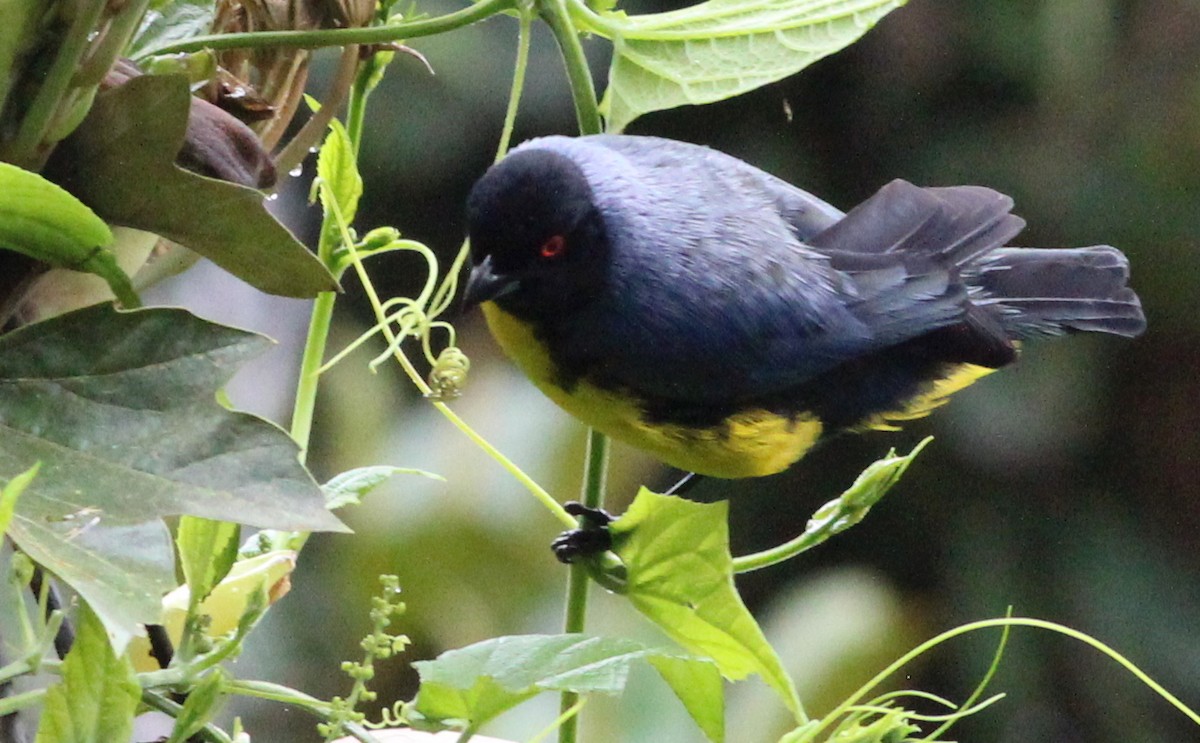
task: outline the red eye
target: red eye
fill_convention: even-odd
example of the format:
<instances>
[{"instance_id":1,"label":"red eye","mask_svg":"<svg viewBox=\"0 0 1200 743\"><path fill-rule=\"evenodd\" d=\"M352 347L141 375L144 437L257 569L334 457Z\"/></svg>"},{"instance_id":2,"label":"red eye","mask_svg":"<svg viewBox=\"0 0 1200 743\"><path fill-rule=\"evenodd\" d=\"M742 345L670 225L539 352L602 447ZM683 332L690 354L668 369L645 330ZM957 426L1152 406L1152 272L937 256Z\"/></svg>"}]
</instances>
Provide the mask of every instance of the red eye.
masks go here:
<instances>
[{"instance_id":1,"label":"red eye","mask_svg":"<svg viewBox=\"0 0 1200 743\"><path fill-rule=\"evenodd\" d=\"M544 259L550 259L557 258L565 252L566 248L565 238L561 235L555 235L550 238L540 247L539 252L540 256Z\"/></svg>"}]
</instances>

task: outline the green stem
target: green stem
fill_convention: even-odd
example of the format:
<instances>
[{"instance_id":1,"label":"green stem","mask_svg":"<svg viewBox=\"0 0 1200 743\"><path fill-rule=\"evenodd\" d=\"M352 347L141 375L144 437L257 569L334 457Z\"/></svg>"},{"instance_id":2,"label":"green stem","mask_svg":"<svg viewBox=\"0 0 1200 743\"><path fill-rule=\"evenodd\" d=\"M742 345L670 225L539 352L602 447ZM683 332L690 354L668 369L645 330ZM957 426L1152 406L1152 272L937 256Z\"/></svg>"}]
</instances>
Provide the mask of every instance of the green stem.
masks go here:
<instances>
[{"instance_id":1,"label":"green stem","mask_svg":"<svg viewBox=\"0 0 1200 743\"><path fill-rule=\"evenodd\" d=\"M538 5L541 16L550 26L562 54L573 98L580 133L585 135L602 133L603 127L591 74L576 28L563 0L539 0Z\"/></svg>"},{"instance_id":2,"label":"green stem","mask_svg":"<svg viewBox=\"0 0 1200 743\"><path fill-rule=\"evenodd\" d=\"M589 433L583 487L582 502L585 507L592 508L601 508L604 504L604 498L607 482L607 465L609 453L609 443L606 436L594 429L589 429Z\"/></svg>"},{"instance_id":3,"label":"green stem","mask_svg":"<svg viewBox=\"0 0 1200 743\"><path fill-rule=\"evenodd\" d=\"M775 547L759 552L733 558L733 573L745 573L776 565L820 544L827 540L833 533L826 531L805 533L789 541Z\"/></svg>"},{"instance_id":4,"label":"green stem","mask_svg":"<svg viewBox=\"0 0 1200 743\"><path fill-rule=\"evenodd\" d=\"M347 104L346 123L347 136L353 148L353 154L357 159L362 140L366 111L367 95L358 95L356 91L366 91L370 85L372 75L378 62L372 59L358 66L358 74L353 86L351 96Z\"/></svg>"},{"instance_id":5,"label":"green stem","mask_svg":"<svg viewBox=\"0 0 1200 743\"><path fill-rule=\"evenodd\" d=\"M325 353L336 297L336 292L321 292L317 297L313 305L301 364L290 433L301 449L301 462L306 460L311 434L321 364ZM322 231L321 243L325 243L326 232Z\"/></svg>"},{"instance_id":6,"label":"green stem","mask_svg":"<svg viewBox=\"0 0 1200 743\"><path fill-rule=\"evenodd\" d=\"M182 663L161 670L139 673L138 680L143 689L151 689L190 685L202 674L240 652L240 638L222 642L217 649Z\"/></svg>"},{"instance_id":7,"label":"green stem","mask_svg":"<svg viewBox=\"0 0 1200 743\"><path fill-rule=\"evenodd\" d=\"M154 691L143 689L141 696L142 703L148 707L177 719L183 710L181 705ZM206 724L194 735L211 743L232 743L231 738L221 730L212 725Z\"/></svg>"},{"instance_id":8,"label":"green stem","mask_svg":"<svg viewBox=\"0 0 1200 743\"><path fill-rule=\"evenodd\" d=\"M938 645L961 635L989 628L1003 628L1023 626L1056 632L1090 646L1116 662L1124 669L1195 723L1200 726L1200 715L1177 698L1130 661L1109 646L1078 630L1052 622L1032 618L1016 617L1006 617L968 623L948 630L928 640L909 651L878 673L834 709L822 717L819 724L805 731L805 736L797 739L797 743L808 743L816 740L819 734L834 723L873 689L915 659Z\"/></svg>"},{"instance_id":9,"label":"green stem","mask_svg":"<svg viewBox=\"0 0 1200 743\"><path fill-rule=\"evenodd\" d=\"M40 148L63 99L71 88L74 76L89 46L89 37L99 22L107 5L106 0L76 3L76 15L58 47L57 54L45 75L33 100L21 120L19 129L0 159L34 170L40 169L41 161Z\"/></svg>"},{"instance_id":10,"label":"green stem","mask_svg":"<svg viewBox=\"0 0 1200 743\"><path fill-rule=\"evenodd\" d=\"M363 28L334 29L310 31L279 31L224 34L197 36L186 40L147 51L146 55L201 51L207 49L216 51L247 48L285 47L311 49L330 46L342 46L352 44L382 44L439 34L471 24L514 7L516 0L484 0L458 11L434 18Z\"/></svg>"},{"instance_id":11,"label":"green stem","mask_svg":"<svg viewBox=\"0 0 1200 743\"><path fill-rule=\"evenodd\" d=\"M526 77L531 43L533 14L529 6L522 5L520 9L518 46L513 79L495 162L499 162L509 149L520 99Z\"/></svg>"},{"instance_id":12,"label":"green stem","mask_svg":"<svg viewBox=\"0 0 1200 743\"><path fill-rule=\"evenodd\" d=\"M8 681L13 678L33 673L34 671L33 665L27 660L18 660L0 668L0 685Z\"/></svg>"},{"instance_id":13,"label":"green stem","mask_svg":"<svg viewBox=\"0 0 1200 743\"><path fill-rule=\"evenodd\" d=\"M332 704L282 685L270 682L251 680L231 680L224 685L224 690L229 693L261 699L298 707L320 716L327 715L332 709Z\"/></svg>"},{"instance_id":14,"label":"green stem","mask_svg":"<svg viewBox=\"0 0 1200 743\"><path fill-rule=\"evenodd\" d=\"M120 10L108 20L102 36L96 42L91 44L81 65L72 78L72 85L77 88L92 88L100 84L129 42L141 23L151 0L136 0L136 2L127 2L120 5ZM119 6L109 2L110 9Z\"/></svg>"},{"instance_id":15,"label":"green stem","mask_svg":"<svg viewBox=\"0 0 1200 743\"><path fill-rule=\"evenodd\" d=\"M327 719L332 707L329 703L285 686L269 682L250 680L234 680L228 682L224 688L228 693L276 702L301 709L323 719ZM379 743L378 739L362 726L351 722L343 722L343 730L356 739L365 743Z\"/></svg>"},{"instance_id":16,"label":"green stem","mask_svg":"<svg viewBox=\"0 0 1200 743\"><path fill-rule=\"evenodd\" d=\"M578 34L564 0L537 0L536 4L541 16L551 28L562 55L572 94L580 134L599 134L603 129L590 69L583 51ZM582 500L584 507L599 508L603 506L608 453L608 439L593 428L589 432ZM564 626L565 633L579 633L585 629L589 581L588 566L582 561L571 566L569 571ZM560 709L564 720L559 730L559 743L575 743L578 736L578 714L567 714L579 704L579 696L571 691L561 694Z\"/></svg>"},{"instance_id":17,"label":"green stem","mask_svg":"<svg viewBox=\"0 0 1200 743\"><path fill-rule=\"evenodd\" d=\"M793 539L770 549L733 559L733 569L735 573L749 572L771 566L792 558L822 543L862 521L870 509L900 478L916 455L932 441L932 437L926 437L906 456L896 456L894 451L865 470L851 487L838 498L822 506L809 521L805 531ZM888 479L881 484L877 479L883 472Z\"/></svg>"},{"instance_id":18,"label":"green stem","mask_svg":"<svg viewBox=\"0 0 1200 743\"><path fill-rule=\"evenodd\" d=\"M589 429L582 498L583 506L590 508L601 508L604 502L609 445L608 438L594 429ZM581 561L571 565L569 570L564 628L564 633L582 633L586 626L586 613L590 581L587 564ZM561 695L560 711L564 718L559 731L558 743L574 743L578 735L578 714L567 715L579 702L579 695L573 692L565 692Z\"/></svg>"},{"instance_id":19,"label":"green stem","mask_svg":"<svg viewBox=\"0 0 1200 743\"><path fill-rule=\"evenodd\" d=\"M576 520L543 488L512 461L476 432L444 403L434 402L434 407L453 425L457 428L501 466L533 495L557 518L566 526L573 527L577 525ZM425 380L420 380L423 385Z\"/></svg>"},{"instance_id":20,"label":"green stem","mask_svg":"<svg viewBox=\"0 0 1200 743\"><path fill-rule=\"evenodd\" d=\"M301 448L301 462L306 460L310 440L321 368L326 349L336 297L336 292L322 292L317 296L313 306L302 359L291 425L291 435ZM329 224L335 217L327 211L323 216L317 253L319 259L331 270L335 270L334 252L337 247L338 231L329 229ZM351 87L347 110L361 119L368 95L369 79L359 74ZM348 130L352 151L358 153L362 128L360 120L354 130Z\"/></svg>"},{"instance_id":21,"label":"green stem","mask_svg":"<svg viewBox=\"0 0 1200 743\"><path fill-rule=\"evenodd\" d=\"M46 689L36 689L30 691L0 698L0 716L8 715L23 709L40 703L46 695Z\"/></svg>"}]
</instances>

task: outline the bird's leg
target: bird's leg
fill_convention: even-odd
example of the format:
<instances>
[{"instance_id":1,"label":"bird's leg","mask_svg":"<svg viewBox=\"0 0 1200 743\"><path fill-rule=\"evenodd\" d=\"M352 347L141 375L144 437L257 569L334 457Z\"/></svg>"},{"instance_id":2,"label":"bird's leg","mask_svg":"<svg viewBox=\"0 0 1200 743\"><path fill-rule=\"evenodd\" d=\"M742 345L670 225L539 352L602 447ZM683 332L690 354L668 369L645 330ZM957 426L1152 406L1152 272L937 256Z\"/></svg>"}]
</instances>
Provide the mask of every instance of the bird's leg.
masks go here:
<instances>
[{"instance_id":1,"label":"bird's leg","mask_svg":"<svg viewBox=\"0 0 1200 743\"><path fill-rule=\"evenodd\" d=\"M570 564L579 558L600 553L611 548L611 537L607 528L614 518L611 514L601 509L587 507L578 502L571 501L564 504L564 509L573 516L582 519L579 528L568 530L560 534L551 544L552 551L560 562ZM705 476L694 473L688 473L664 494L683 497L698 483L703 480Z\"/></svg>"},{"instance_id":2,"label":"bird's leg","mask_svg":"<svg viewBox=\"0 0 1200 743\"><path fill-rule=\"evenodd\" d=\"M614 517L602 509L587 507L578 502L571 501L564 504L564 508L568 513L581 519L579 528L568 530L559 535L552 543L551 548L558 560L566 564L572 563L581 557L597 554L611 548L611 536L606 527L612 522Z\"/></svg>"},{"instance_id":3,"label":"bird's leg","mask_svg":"<svg viewBox=\"0 0 1200 743\"><path fill-rule=\"evenodd\" d=\"M688 472L678 482L665 492L665 495L684 497L693 487L704 479L704 475L700 475L694 472Z\"/></svg>"}]
</instances>

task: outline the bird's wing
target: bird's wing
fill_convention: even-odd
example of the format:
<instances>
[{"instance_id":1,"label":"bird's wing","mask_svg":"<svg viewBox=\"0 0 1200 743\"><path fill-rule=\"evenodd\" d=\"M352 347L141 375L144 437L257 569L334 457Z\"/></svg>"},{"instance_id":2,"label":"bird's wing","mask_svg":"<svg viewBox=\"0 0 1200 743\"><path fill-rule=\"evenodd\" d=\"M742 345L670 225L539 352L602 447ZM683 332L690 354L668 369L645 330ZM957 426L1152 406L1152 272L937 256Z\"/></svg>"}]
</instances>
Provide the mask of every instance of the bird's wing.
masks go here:
<instances>
[{"instance_id":1,"label":"bird's wing","mask_svg":"<svg viewBox=\"0 0 1200 743\"><path fill-rule=\"evenodd\" d=\"M921 189L898 180L803 245L793 239L791 223L777 211L764 211L762 202L773 200L772 192L727 191L701 224L693 215L686 228L657 211L659 227L701 237L685 243L676 236L643 233L635 268L622 274L612 298L580 326L591 336L574 344L593 353L589 365L599 380L660 400L717 405L779 394L849 362L939 329L966 322L971 329L1003 345L1003 335L993 339L994 328L971 327L967 289L958 274L958 265L999 245L1024 224L1007 213L1011 203L994 192L981 188ZM685 193L689 184L679 181L674 186Z\"/></svg>"},{"instance_id":2,"label":"bird's wing","mask_svg":"<svg viewBox=\"0 0 1200 743\"><path fill-rule=\"evenodd\" d=\"M889 253L928 257L945 266L963 266L975 258L1005 243L1024 228L1024 219L1010 213L1013 203L1010 197L985 187L963 186L926 189L898 179L886 185L836 223L807 241L815 250L850 253Z\"/></svg>"}]
</instances>

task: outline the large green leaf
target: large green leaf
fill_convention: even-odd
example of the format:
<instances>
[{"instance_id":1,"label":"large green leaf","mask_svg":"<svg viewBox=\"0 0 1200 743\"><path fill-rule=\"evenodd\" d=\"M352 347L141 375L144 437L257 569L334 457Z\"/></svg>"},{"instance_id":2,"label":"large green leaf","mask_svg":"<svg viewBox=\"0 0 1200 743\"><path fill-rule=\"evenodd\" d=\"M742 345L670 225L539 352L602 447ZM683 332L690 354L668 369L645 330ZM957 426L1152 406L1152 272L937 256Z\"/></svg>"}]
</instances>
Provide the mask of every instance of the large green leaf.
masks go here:
<instances>
[{"instance_id":1,"label":"large green leaf","mask_svg":"<svg viewBox=\"0 0 1200 743\"><path fill-rule=\"evenodd\" d=\"M435 660L414 663L422 678L413 710L427 720L475 728L543 691L616 694L624 688L629 671L635 662L650 662L693 714L710 740L723 741L723 705L720 675L713 663L654 648L623 638L605 638L568 634L500 637L444 653Z\"/></svg>"},{"instance_id":2,"label":"large green leaf","mask_svg":"<svg viewBox=\"0 0 1200 743\"><path fill-rule=\"evenodd\" d=\"M792 75L812 63L849 45L873 26L885 14L903 4L906 0L709 0L691 7L664 13L630 16L617 12L603 14L590 23L582 19L589 29L613 39L614 51L607 90L602 105L610 132L620 131L641 114L691 104L701 104L729 98Z\"/></svg>"},{"instance_id":3,"label":"large green leaf","mask_svg":"<svg viewBox=\"0 0 1200 743\"><path fill-rule=\"evenodd\" d=\"M102 304L35 324L0 337L0 479L9 479L40 461L41 471L19 500L10 533L20 546L78 590L105 620L111 631L134 632L136 623L157 621L162 594L172 586L171 545L160 517L183 514L289 530L346 530L325 507L321 490L298 461L296 445L282 430L253 416L226 410L216 402L216 392L240 364L269 345L266 338L201 320L183 310L159 309L119 312Z\"/></svg>"},{"instance_id":4,"label":"large green leaf","mask_svg":"<svg viewBox=\"0 0 1200 743\"><path fill-rule=\"evenodd\" d=\"M56 152L52 177L108 222L155 233L184 245L261 290L285 296L309 297L338 287L331 274L296 238L265 209L263 194L250 188L198 175L175 165L188 123L190 97L187 80L182 75L142 75L98 95L86 119Z\"/></svg>"},{"instance_id":5,"label":"large green leaf","mask_svg":"<svg viewBox=\"0 0 1200 743\"><path fill-rule=\"evenodd\" d=\"M712 659L725 677L735 681L757 672L795 713L801 708L793 683L734 587L731 557L728 544L727 503L702 504L657 494L643 488L625 513L610 526L614 550L626 567L626 595L636 608L692 654Z\"/></svg>"},{"instance_id":6,"label":"large green leaf","mask_svg":"<svg viewBox=\"0 0 1200 743\"><path fill-rule=\"evenodd\" d=\"M113 743L130 740L133 730L133 722L140 696L140 688L129 660L114 653L103 626L94 613L84 604L78 614L78 632L73 645L63 662L61 670L62 680L48 689L35 743Z\"/></svg>"}]
</instances>

